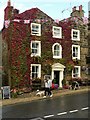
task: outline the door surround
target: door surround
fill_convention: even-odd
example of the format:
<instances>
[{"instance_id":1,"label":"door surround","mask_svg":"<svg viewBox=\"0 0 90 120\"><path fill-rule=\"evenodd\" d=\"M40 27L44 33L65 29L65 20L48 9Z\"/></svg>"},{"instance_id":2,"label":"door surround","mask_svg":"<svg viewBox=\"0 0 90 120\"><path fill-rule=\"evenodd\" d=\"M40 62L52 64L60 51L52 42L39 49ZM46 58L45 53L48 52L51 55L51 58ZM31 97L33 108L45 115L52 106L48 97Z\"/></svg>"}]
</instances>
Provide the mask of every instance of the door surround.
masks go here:
<instances>
[{"instance_id":1,"label":"door surround","mask_svg":"<svg viewBox=\"0 0 90 120\"><path fill-rule=\"evenodd\" d=\"M59 63L56 63L52 65L52 70L51 77L53 81L54 77L54 71L60 71L59 76L59 87L62 87L62 81L64 77L64 70L65 66Z\"/></svg>"}]
</instances>

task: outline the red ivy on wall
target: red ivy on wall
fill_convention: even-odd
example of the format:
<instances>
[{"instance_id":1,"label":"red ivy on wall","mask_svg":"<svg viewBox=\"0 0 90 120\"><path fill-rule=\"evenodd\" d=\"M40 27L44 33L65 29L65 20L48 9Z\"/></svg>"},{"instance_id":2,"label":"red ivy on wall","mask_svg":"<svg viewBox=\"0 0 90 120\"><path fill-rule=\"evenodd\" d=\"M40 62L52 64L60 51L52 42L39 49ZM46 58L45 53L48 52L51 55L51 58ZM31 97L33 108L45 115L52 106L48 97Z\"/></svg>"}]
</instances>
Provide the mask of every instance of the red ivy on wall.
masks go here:
<instances>
[{"instance_id":1,"label":"red ivy on wall","mask_svg":"<svg viewBox=\"0 0 90 120\"><path fill-rule=\"evenodd\" d=\"M57 23L53 23L53 21L50 17L46 15L42 12L36 9L33 9L16 16L20 18L21 19L26 19L30 18L34 20L35 19L40 17L40 19L44 17L45 19L45 17L51 20L49 21L51 22L47 21L46 23L41 23L42 27L42 34L40 37L36 36L32 36L31 33L30 28L30 24L26 24L15 22L10 23L10 24L9 28L3 30L3 37L5 41L6 39L8 46L8 50L9 66L11 70L11 76L12 86L19 86L17 87L24 86L29 86L32 84L32 80L30 80L30 65L33 63L40 63L44 68L44 64L48 64L52 65L55 62L52 58L52 45L57 42L61 44L62 45L62 49L64 62L65 66L71 59L71 49L72 44L71 37L72 21L64 22L63 21L58 24ZM32 40L41 40L42 52L41 58L38 58L36 61L32 56L32 58L30 57L31 53L30 44ZM62 39L57 39L52 37L52 26L54 25L62 27ZM36 21L31 21L34 22Z\"/></svg>"}]
</instances>

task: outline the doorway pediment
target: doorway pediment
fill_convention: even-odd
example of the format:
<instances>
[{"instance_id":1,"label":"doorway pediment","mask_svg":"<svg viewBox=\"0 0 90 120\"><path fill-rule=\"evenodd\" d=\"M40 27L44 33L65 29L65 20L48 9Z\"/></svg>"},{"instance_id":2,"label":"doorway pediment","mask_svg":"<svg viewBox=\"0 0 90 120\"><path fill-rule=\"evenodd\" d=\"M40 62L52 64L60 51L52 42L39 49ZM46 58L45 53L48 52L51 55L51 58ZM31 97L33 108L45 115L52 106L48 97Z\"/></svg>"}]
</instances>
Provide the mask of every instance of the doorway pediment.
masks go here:
<instances>
[{"instance_id":1,"label":"doorway pediment","mask_svg":"<svg viewBox=\"0 0 90 120\"><path fill-rule=\"evenodd\" d=\"M56 63L52 65L52 69L64 69L65 67L65 66L59 63Z\"/></svg>"}]
</instances>

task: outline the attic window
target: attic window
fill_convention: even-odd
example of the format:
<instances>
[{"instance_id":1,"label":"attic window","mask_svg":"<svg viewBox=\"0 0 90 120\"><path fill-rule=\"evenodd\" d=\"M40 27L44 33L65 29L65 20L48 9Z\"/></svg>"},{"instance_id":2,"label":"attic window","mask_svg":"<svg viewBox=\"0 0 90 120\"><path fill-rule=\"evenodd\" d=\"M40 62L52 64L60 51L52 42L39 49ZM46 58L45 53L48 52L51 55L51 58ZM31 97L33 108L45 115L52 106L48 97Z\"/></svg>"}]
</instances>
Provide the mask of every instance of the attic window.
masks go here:
<instances>
[{"instance_id":1,"label":"attic window","mask_svg":"<svg viewBox=\"0 0 90 120\"><path fill-rule=\"evenodd\" d=\"M33 23L31 23L31 35L41 36L41 24Z\"/></svg>"},{"instance_id":2,"label":"attic window","mask_svg":"<svg viewBox=\"0 0 90 120\"><path fill-rule=\"evenodd\" d=\"M56 38L62 38L62 28L60 27L53 26L53 37Z\"/></svg>"},{"instance_id":3,"label":"attic window","mask_svg":"<svg viewBox=\"0 0 90 120\"><path fill-rule=\"evenodd\" d=\"M71 34L72 40L80 41L80 31L78 30L72 29Z\"/></svg>"}]
</instances>

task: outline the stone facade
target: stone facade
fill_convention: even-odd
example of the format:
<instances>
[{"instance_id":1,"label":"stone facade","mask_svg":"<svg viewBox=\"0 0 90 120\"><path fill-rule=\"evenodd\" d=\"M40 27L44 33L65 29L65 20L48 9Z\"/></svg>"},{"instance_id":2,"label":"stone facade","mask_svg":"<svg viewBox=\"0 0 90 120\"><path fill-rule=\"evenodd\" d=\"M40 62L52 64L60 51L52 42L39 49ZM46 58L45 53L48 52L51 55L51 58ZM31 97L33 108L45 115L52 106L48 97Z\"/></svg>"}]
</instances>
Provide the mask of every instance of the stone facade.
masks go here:
<instances>
[{"instance_id":1,"label":"stone facade","mask_svg":"<svg viewBox=\"0 0 90 120\"><path fill-rule=\"evenodd\" d=\"M81 75L83 79L87 79L87 73L88 75L87 70L86 58L88 54L88 28L87 24L83 24L82 19L84 16L84 10L82 10L82 5L80 5L79 8L79 10L76 10L76 7L73 8L73 13L72 11L71 16L74 16L72 17L76 16L82 18L78 21L78 25L76 26L75 27L80 30L80 41L78 42L75 41L74 44L76 44L80 45L81 50L80 51L80 57L81 55L80 61L81 71ZM83 69L84 68L86 69Z\"/></svg>"},{"instance_id":2,"label":"stone facade","mask_svg":"<svg viewBox=\"0 0 90 120\"><path fill-rule=\"evenodd\" d=\"M57 23L50 17L38 8L33 8L24 12L20 14L18 10L13 8L10 3L10 1L9 1L7 6L5 9L5 20L4 22L9 19L10 21L10 25L6 28L3 29L3 37L7 44L8 52L7 51L8 57L8 65L9 67L8 72L9 84L13 86L19 86L17 87L24 86L30 86L32 85L32 81L39 79L44 80L45 75L50 75L52 80L53 79L57 79L56 82L59 86L60 87L62 87L62 82L64 79L68 80L72 80L72 78L76 78L87 79L87 70L86 57L88 54L88 50L87 29L87 25L83 23L84 11L82 10L82 6L79 6L79 10L76 10L76 7L74 7L70 18L62 20ZM76 33L76 38L77 36L77 32L72 33L72 30L80 32L80 40L72 40L72 34ZM35 28L39 28L41 25L41 29L39 30L40 34L31 34L33 33L32 26L35 26L34 25L38 26ZM54 30L61 31L59 34L60 34L59 39L56 35L55 37L55 32L53 32ZM25 20L30 20L29 23L25 24L24 25ZM16 10L15 14L9 14L12 13L12 9L14 12ZM32 48L36 46L38 46L38 48ZM74 55L76 58L72 59ZM77 57L77 53L78 55L78 60ZM33 53L36 52L37 54ZM73 53L71 52L74 51ZM78 74L77 72L78 69Z\"/></svg>"}]
</instances>

